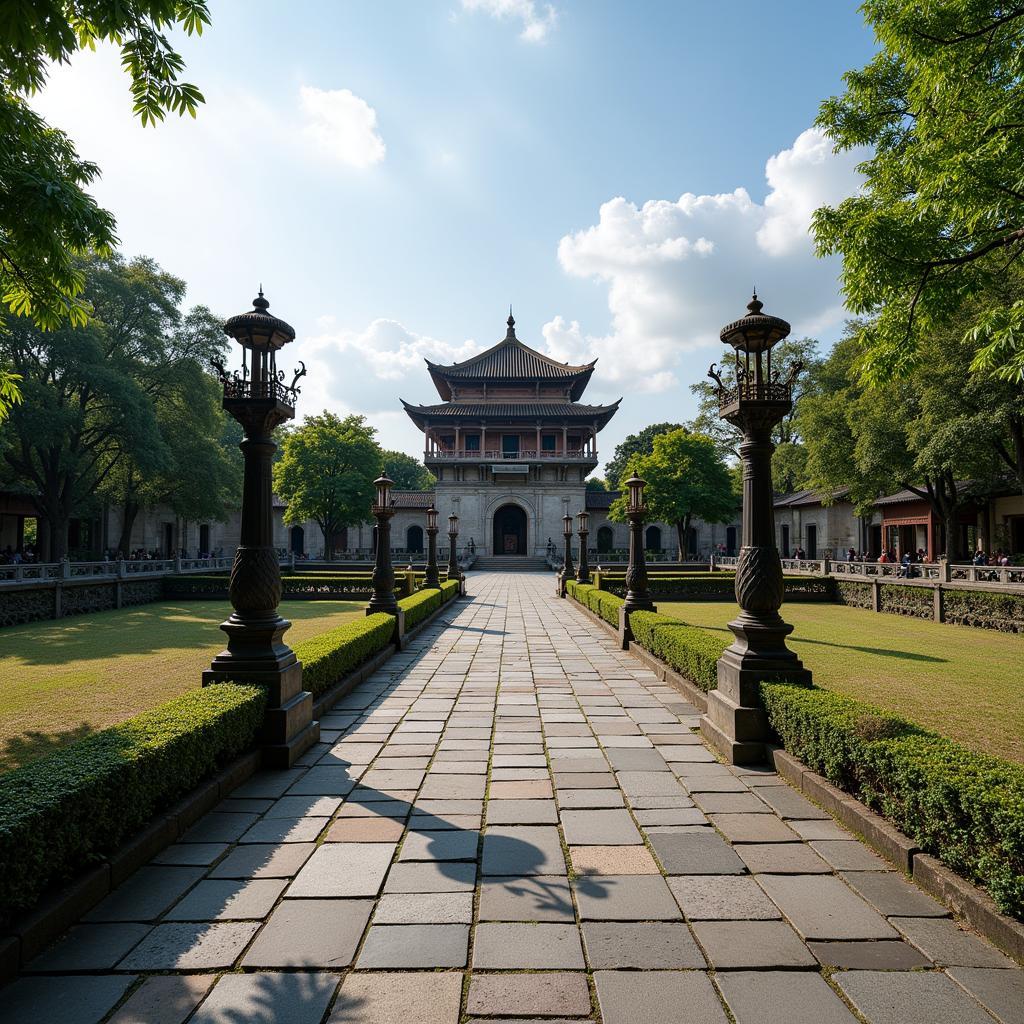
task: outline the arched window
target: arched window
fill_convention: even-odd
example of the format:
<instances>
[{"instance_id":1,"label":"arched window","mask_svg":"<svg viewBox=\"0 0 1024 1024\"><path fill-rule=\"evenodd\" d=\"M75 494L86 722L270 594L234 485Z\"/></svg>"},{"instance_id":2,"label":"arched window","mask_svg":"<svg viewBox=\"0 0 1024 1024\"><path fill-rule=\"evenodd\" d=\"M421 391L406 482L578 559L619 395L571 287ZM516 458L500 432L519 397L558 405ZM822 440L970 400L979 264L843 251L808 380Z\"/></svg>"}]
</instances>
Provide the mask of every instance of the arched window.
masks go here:
<instances>
[{"instance_id":1,"label":"arched window","mask_svg":"<svg viewBox=\"0 0 1024 1024\"><path fill-rule=\"evenodd\" d=\"M660 528L652 525L647 528L645 536L645 549L654 552L661 552L662 548L662 536Z\"/></svg>"},{"instance_id":2,"label":"arched window","mask_svg":"<svg viewBox=\"0 0 1024 1024\"><path fill-rule=\"evenodd\" d=\"M609 553L613 550L614 538L614 533L611 527L605 526L601 526L597 532L597 551L601 554Z\"/></svg>"},{"instance_id":3,"label":"arched window","mask_svg":"<svg viewBox=\"0 0 1024 1024\"><path fill-rule=\"evenodd\" d=\"M726 531L726 554L729 556L735 556L737 553L737 530L735 526L729 526Z\"/></svg>"},{"instance_id":4,"label":"arched window","mask_svg":"<svg viewBox=\"0 0 1024 1024\"><path fill-rule=\"evenodd\" d=\"M423 538L423 530L421 526L417 525L412 525L408 527L406 537L406 550L411 553L422 553L424 549Z\"/></svg>"},{"instance_id":5,"label":"arched window","mask_svg":"<svg viewBox=\"0 0 1024 1024\"><path fill-rule=\"evenodd\" d=\"M303 527L299 526L293 526L290 532L290 549L292 553L301 556L305 550L305 536Z\"/></svg>"}]
</instances>

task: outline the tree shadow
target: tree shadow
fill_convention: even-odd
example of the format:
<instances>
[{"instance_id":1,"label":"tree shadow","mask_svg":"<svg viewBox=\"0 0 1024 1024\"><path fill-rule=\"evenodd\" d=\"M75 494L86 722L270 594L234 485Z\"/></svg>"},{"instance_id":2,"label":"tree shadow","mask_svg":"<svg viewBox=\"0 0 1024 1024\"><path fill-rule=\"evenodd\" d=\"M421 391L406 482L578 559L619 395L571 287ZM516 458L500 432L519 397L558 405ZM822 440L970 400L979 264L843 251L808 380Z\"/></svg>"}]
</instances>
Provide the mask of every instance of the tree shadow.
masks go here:
<instances>
[{"instance_id":1,"label":"tree shadow","mask_svg":"<svg viewBox=\"0 0 1024 1024\"><path fill-rule=\"evenodd\" d=\"M790 643L822 646L870 654L875 656L942 664L948 663L949 659L915 652L865 646L845 644L810 638L795 632L789 639ZM684 622L680 619L680 624L686 626L710 632L732 636L732 632L727 626L715 626Z\"/></svg>"},{"instance_id":2,"label":"tree shadow","mask_svg":"<svg viewBox=\"0 0 1024 1024\"><path fill-rule=\"evenodd\" d=\"M795 643L823 646L866 653L882 657L890 657L903 660L910 660L934 663L948 663L949 659L912 652L864 646L842 644L796 636L791 639Z\"/></svg>"},{"instance_id":3,"label":"tree shadow","mask_svg":"<svg viewBox=\"0 0 1024 1024\"><path fill-rule=\"evenodd\" d=\"M77 726L62 730L51 732L36 730L28 730L21 734L7 738L0 753L0 771L8 771L40 758L94 733L97 729L92 725L83 721Z\"/></svg>"},{"instance_id":4,"label":"tree shadow","mask_svg":"<svg viewBox=\"0 0 1024 1024\"><path fill-rule=\"evenodd\" d=\"M172 600L128 608L104 610L58 620L47 620L4 629L5 652L27 665L62 665L70 661L102 661L124 656L144 656L160 651L187 651L209 646L211 656L224 646L218 626L232 611L229 601L217 602L217 609L211 610L207 601L176 602ZM316 607L326 602L295 600L282 602L280 610L283 617L294 623L319 616ZM366 602L331 600L329 612L363 612Z\"/></svg>"}]
</instances>

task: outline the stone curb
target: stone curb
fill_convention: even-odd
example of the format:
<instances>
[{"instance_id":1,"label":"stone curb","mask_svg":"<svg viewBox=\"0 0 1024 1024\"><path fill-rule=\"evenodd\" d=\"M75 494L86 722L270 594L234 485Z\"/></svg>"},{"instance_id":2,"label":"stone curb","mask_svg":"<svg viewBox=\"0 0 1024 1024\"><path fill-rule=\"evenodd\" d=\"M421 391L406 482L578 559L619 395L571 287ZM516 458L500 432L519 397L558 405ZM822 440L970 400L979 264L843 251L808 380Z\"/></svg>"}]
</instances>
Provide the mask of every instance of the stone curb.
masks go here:
<instances>
[{"instance_id":1,"label":"stone curb","mask_svg":"<svg viewBox=\"0 0 1024 1024\"><path fill-rule=\"evenodd\" d=\"M0 938L0 982L11 980L21 966L26 965L138 868L175 841L212 807L255 773L260 764L260 751L254 750L242 755L211 779L205 782L124 844L108 858L62 889L47 897L14 926L12 934Z\"/></svg>"},{"instance_id":2,"label":"stone curb","mask_svg":"<svg viewBox=\"0 0 1024 1024\"><path fill-rule=\"evenodd\" d=\"M707 694L688 679L677 672L660 659L653 655L635 641L629 641L626 648L662 680L681 692L684 697L703 715L707 710ZM571 600L574 607L614 637L619 638L618 629L567 594L566 600Z\"/></svg>"},{"instance_id":3,"label":"stone curb","mask_svg":"<svg viewBox=\"0 0 1024 1024\"><path fill-rule=\"evenodd\" d=\"M47 897L14 926L11 934L0 937L0 984L8 982L36 956L139 868L173 843L204 815L255 773L261 765L261 752L257 749L242 755L213 777L200 785L165 813L146 826L106 859L68 885ZM319 716L385 663L397 650L392 643L332 687L314 704L314 715ZM457 595L432 613L407 634L406 638L414 637L443 611L461 598Z\"/></svg>"},{"instance_id":4,"label":"stone curb","mask_svg":"<svg viewBox=\"0 0 1024 1024\"><path fill-rule=\"evenodd\" d=\"M772 748L772 756L775 767L781 777L864 839L866 843L905 874L910 875L919 885L1015 960L1024 964L1024 923L1005 915L983 890L958 875L935 858L921 851L915 842L852 796L839 789L781 748Z\"/></svg>"}]
</instances>

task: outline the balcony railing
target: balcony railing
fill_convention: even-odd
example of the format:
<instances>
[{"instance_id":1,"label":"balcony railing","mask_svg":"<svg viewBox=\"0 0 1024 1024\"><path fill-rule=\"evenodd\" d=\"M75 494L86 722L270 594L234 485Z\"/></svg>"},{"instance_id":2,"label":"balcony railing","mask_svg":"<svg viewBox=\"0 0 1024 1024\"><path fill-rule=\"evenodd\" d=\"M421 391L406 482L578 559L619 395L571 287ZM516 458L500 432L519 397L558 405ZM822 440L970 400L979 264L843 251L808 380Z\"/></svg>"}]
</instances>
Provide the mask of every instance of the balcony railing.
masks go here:
<instances>
[{"instance_id":1,"label":"balcony railing","mask_svg":"<svg viewBox=\"0 0 1024 1024\"><path fill-rule=\"evenodd\" d=\"M854 561L830 559L796 559L783 557L781 561L783 572L870 580L875 578L921 580L925 581L997 585L1002 586L1024 586L1024 566L999 567L952 563L910 563L907 567L900 562ZM735 566L738 560L734 557L720 557L715 560L720 567Z\"/></svg>"},{"instance_id":2,"label":"balcony railing","mask_svg":"<svg viewBox=\"0 0 1024 1024\"><path fill-rule=\"evenodd\" d=\"M88 561L67 561L55 563L25 563L0 565L0 584L36 583L63 580L102 579L136 579L144 577L197 573L230 570L234 556L221 557L164 559ZM290 555L279 559L283 566L291 563Z\"/></svg>"},{"instance_id":3,"label":"balcony railing","mask_svg":"<svg viewBox=\"0 0 1024 1024\"><path fill-rule=\"evenodd\" d=\"M548 451L522 450L515 452L506 452L499 450L460 450L438 449L425 451L423 460L475 460L488 462L511 461L533 461L538 460L561 461L569 460L588 461L595 461L597 456L582 449L574 449L565 453Z\"/></svg>"}]
</instances>

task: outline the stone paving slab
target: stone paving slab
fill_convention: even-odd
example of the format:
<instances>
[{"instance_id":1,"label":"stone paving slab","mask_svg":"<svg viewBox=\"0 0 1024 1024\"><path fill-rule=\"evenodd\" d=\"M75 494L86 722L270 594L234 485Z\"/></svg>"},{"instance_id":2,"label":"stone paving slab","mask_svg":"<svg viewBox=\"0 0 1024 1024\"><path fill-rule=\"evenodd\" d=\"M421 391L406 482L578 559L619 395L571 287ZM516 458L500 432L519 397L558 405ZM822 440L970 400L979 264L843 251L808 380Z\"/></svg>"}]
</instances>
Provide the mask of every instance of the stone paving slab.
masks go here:
<instances>
[{"instance_id":1,"label":"stone paving slab","mask_svg":"<svg viewBox=\"0 0 1024 1024\"><path fill-rule=\"evenodd\" d=\"M454 605L321 719L322 739L290 770L258 773L109 896L4 992L0 1021L72 1024L205 1024L270 1019L285 1024L440 1024L602 1020L604 1024L700 1022L850 1024L852 1005L865 1024L1024 1023L1024 972L975 934L769 769L721 765L699 738L697 711L566 600L555 599L551 575L482 573L468 578L471 600Z\"/></svg>"}]
</instances>

